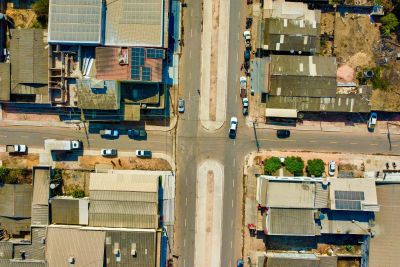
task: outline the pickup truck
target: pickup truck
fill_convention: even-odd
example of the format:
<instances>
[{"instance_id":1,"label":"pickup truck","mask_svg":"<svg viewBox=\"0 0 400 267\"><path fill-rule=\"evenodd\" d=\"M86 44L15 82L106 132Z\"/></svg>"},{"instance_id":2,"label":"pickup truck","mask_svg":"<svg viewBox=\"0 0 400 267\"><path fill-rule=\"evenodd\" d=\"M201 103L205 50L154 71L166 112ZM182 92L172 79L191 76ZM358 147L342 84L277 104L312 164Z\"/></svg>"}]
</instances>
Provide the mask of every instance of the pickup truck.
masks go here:
<instances>
[{"instance_id":1,"label":"pickup truck","mask_svg":"<svg viewBox=\"0 0 400 267\"><path fill-rule=\"evenodd\" d=\"M6 145L6 152L11 153L15 153L22 154L27 153L27 147L26 145L16 144L14 145Z\"/></svg>"},{"instance_id":2,"label":"pickup truck","mask_svg":"<svg viewBox=\"0 0 400 267\"><path fill-rule=\"evenodd\" d=\"M152 152L149 150L136 150L135 155L140 158L151 158L152 156Z\"/></svg>"},{"instance_id":3,"label":"pickup truck","mask_svg":"<svg viewBox=\"0 0 400 267\"><path fill-rule=\"evenodd\" d=\"M243 36L244 38L246 50L247 49L251 48L251 34L249 30L245 30L247 31L244 31Z\"/></svg>"},{"instance_id":4,"label":"pickup truck","mask_svg":"<svg viewBox=\"0 0 400 267\"><path fill-rule=\"evenodd\" d=\"M245 76L241 76L243 77L240 77L240 94L241 98L243 98L247 97L247 78Z\"/></svg>"},{"instance_id":5,"label":"pickup truck","mask_svg":"<svg viewBox=\"0 0 400 267\"><path fill-rule=\"evenodd\" d=\"M100 135L103 137L112 138L116 138L120 135L119 134L118 130L114 129L103 129L105 130L100 130Z\"/></svg>"}]
</instances>

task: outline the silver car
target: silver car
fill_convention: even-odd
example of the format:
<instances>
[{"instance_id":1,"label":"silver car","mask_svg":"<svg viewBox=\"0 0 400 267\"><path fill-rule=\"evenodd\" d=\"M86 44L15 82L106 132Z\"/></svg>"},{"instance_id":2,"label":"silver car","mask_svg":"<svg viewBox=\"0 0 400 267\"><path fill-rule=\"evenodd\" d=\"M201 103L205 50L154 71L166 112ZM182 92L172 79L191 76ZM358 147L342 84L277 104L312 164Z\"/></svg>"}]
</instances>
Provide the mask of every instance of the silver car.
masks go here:
<instances>
[{"instance_id":1,"label":"silver car","mask_svg":"<svg viewBox=\"0 0 400 267\"><path fill-rule=\"evenodd\" d=\"M117 154L117 150L115 149L102 149L101 151L101 155L105 157L109 157L116 156Z\"/></svg>"},{"instance_id":2,"label":"silver car","mask_svg":"<svg viewBox=\"0 0 400 267\"><path fill-rule=\"evenodd\" d=\"M180 98L178 101L178 112L180 113L184 113L185 109L185 102L183 98Z\"/></svg>"}]
</instances>

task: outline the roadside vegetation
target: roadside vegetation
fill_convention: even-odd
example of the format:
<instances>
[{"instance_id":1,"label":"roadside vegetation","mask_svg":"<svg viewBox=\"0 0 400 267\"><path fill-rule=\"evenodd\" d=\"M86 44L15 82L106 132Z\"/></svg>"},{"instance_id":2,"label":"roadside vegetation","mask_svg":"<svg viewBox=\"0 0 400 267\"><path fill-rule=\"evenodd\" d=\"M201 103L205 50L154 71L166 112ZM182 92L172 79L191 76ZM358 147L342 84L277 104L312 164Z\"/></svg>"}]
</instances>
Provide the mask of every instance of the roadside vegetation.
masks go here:
<instances>
[{"instance_id":1,"label":"roadside vegetation","mask_svg":"<svg viewBox=\"0 0 400 267\"><path fill-rule=\"evenodd\" d=\"M309 176L320 177L325 173L325 163L320 159L313 159L307 161L307 165L306 169L307 173Z\"/></svg>"},{"instance_id":2,"label":"roadside vegetation","mask_svg":"<svg viewBox=\"0 0 400 267\"><path fill-rule=\"evenodd\" d=\"M24 181L29 174L29 170L25 169L12 169L4 167L0 167L0 183L5 184L17 184L24 183Z\"/></svg>"},{"instance_id":3,"label":"roadside vegetation","mask_svg":"<svg viewBox=\"0 0 400 267\"><path fill-rule=\"evenodd\" d=\"M32 7L37 17L36 19L38 21L32 25L35 28L47 28L48 22L49 4L49 0L37 0L33 5Z\"/></svg>"},{"instance_id":4,"label":"roadside vegetation","mask_svg":"<svg viewBox=\"0 0 400 267\"><path fill-rule=\"evenodd\" d=\"M264 161L264 170L265 174L270 175L272 175L281 168L281 162L279 158L277 157L270 157Z\"/></svg>"},{"instance_id":5,"label":"roadside vegetation","mask_svg":"<svg viewBox=\"0 0 400 267\"><path fill-rule=\"evenodd\" d=\"M302 158L295 156L289 156L291 157L286 157L284 163L285 166L288 171L295 176L302 176L303 174L304 166L304 162L302 159Z\"/></svg>"}]
</instances>

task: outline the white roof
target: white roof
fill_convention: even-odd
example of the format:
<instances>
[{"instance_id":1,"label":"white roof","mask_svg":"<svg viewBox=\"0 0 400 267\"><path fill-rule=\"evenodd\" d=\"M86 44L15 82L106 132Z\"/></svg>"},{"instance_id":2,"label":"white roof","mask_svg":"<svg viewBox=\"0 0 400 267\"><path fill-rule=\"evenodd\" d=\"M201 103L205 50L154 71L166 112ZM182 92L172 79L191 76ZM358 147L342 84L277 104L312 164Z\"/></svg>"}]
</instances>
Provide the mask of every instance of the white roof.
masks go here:
<instances>
[{"instance_id":1,"label":"white roof","mask_svg":"<svg viewBox=\"0 0 400 267\"><path fill-rule=\"evenodd\" d=\"M268 181L266 205L267 207L284 208L314 208L315 190L315 183L283 182Z\"/></svg>"},{"instance_id":2,"label":"white roof","mask_svg":"<svg viewBox=\"0 0 400 267\"><path fill-rule=\"evenodd\" d=\"M266 111L265 116L268 117L272 117L291 118L297 118L297 112L299 112L295 109L284 109L270 108L266 108Z\"/></svg>"}]
</instances>

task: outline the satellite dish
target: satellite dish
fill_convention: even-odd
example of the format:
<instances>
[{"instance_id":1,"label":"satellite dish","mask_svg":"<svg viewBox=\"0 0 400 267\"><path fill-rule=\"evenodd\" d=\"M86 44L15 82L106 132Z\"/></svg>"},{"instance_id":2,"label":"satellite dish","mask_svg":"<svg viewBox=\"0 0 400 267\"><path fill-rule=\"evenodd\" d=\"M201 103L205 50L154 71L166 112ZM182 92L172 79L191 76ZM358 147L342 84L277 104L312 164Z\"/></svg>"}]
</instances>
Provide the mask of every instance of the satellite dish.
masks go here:
<instances>
[{"instance_id":1,"label":"satellite dish","mask_svg":"<svg viewBox=\"0 0 400 267\"><path fill-rule=\"evenodd\" d=\"M57 186L55 185L57 184L51 183L50 185L50 189L54 190Z\"/></svg>"}]
</instances>

